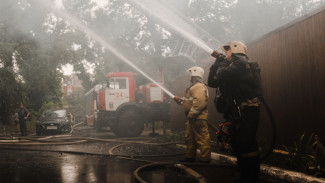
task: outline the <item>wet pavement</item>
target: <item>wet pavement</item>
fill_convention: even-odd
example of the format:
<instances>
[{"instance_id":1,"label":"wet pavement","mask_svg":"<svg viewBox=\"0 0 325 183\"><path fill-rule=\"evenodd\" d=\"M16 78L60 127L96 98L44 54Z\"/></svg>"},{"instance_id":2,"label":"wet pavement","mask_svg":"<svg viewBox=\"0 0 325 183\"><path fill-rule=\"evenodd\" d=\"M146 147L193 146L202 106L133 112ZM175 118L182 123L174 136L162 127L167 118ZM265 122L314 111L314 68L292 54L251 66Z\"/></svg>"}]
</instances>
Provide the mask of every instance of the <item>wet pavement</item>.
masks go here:
<instances>
[{"instance_id":1,"label":"wet pavement","mask_svg":"<svg viewBox=\"0 0 325 183\"><path fill-rule=\"evenodd\" d=\"M87 182L107 182L128 183L135 182L134 178L132 175L133 171L143 163L139 162L135 162L123 160L115 158L111 158L96 156L85 156L47 152L19 151L11 151L1 150L1 166L0 164L1 172L0 171L1 182L11 182L58 183L71 183L76 182L80 183Z\"/></svg>"},{"instance_id":2,"label":"wet pavement","mask_svg":"<svg viewBox=\"0 0 325 183\"><path fill-rule=\"evenodd\" d=\"M149 139L145 132L143 139L139 138L133 140L127 139L114 139L113 135L107 132L100 133L96 133L90 128L81 127L81 130L91 132L86 135L94 139L85 142L65 145L26 145L22 146L16 145L0 145L0 182L11 183L9 182L58 183L106 183L110 182L115 183L132 183L137 181L134 175L136 170L138 174L143 180L150 182L179 182L198 182L187 173L172 166L184 157L184 150L177 148L174 144L159 146L148 144L158 139ZM236 167L222 164L218 162L212 162L213 164L206 165L194 164L188 164L187 167L191 168L203 176L209 182L233 182L233 178L238 177ZM143 170L139 170L138 168L153 162L169 162L167 165L157 166ZM270 176L261 175L261 182L287 182ZM80 137L80 133L76 133L70 138L77 141L84 137ZM103 141L96 141L94 137L104 140L113 140L109 142ZM130 141L142 142L145 144L137 143L130 143ZM65 142L69 137L64 137ZM30 137L34 139L40 137ZM52 142L57 141L53 138ZM120 155L124 157L116 156Z\"/></svg>"}]
</instances>

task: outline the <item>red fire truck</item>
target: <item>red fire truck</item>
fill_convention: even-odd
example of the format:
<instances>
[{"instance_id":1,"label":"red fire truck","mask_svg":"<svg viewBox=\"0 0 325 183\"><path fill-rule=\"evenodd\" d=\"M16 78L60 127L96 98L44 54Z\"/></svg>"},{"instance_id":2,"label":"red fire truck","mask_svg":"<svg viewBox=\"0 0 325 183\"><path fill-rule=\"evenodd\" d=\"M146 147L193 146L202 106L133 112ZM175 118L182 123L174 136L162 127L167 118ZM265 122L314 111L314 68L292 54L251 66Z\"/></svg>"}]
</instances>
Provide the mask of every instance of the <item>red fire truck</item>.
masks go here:
<instances>
[{"instance_id":1,"label":"red fire truck","mask_svg":"<svg viewBox=\"0 0 325 183\"><path fill-rule=\"evenodd\" d=\"M139 86L137 90L135 79L135 73L129 72L116 72L107 74L107 84L97 85L85 94L85 102L86 116L85 121L87 125L92 125L99 132L103 127L109 127L117 136L126 137L132 137L139 136L142 132L144 128L144 123L156 121L162 121L166 122L169 118L169 104L165 99L163 91L156 84L150 83L146 85Z\"/></svg>"}]
</instances>

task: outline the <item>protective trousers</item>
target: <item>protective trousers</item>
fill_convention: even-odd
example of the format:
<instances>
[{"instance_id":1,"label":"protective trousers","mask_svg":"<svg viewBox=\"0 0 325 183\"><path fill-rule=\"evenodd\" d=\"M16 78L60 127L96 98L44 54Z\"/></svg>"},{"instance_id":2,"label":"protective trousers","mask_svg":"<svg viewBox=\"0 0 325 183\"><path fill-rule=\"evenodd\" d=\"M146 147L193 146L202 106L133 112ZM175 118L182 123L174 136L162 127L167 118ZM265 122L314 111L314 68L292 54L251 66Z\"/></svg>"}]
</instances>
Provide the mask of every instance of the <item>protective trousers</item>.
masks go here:
<instances>
[{"instance_id":1,"label":"protective trousers","mask_svg":"<svg viewBox=\"0 0 325 183\"><path fill-rule=\"evenodd\" d=\"M197 146L200 150L200 156L199 160L205 162L207 162L211 160L211 150L210 135L208 129L207 121L203 119L198 119L194 121L187 121L187 125L185 137L185 141L187 149L186 152L185 157L188 158L194 158L194 160L196 156Z\"/></svg>"},{"instance_id":2,"label":"protective trousers","mask_svg":"<svg viewBox=\"0 0 325 183\"><path fill-rule=\"evenodd\" d=\"M237 163L241 178L245 182L258 182L259 178L260 170L260 161L258 147L256 139L256 135L258 126L259 116L259 107L246 107L241 110L242 118L238 121L236 125L233 125L235 129L233 130L233 134L231 137L231 144L237 158Z\"/></svg>"}]
</instances>

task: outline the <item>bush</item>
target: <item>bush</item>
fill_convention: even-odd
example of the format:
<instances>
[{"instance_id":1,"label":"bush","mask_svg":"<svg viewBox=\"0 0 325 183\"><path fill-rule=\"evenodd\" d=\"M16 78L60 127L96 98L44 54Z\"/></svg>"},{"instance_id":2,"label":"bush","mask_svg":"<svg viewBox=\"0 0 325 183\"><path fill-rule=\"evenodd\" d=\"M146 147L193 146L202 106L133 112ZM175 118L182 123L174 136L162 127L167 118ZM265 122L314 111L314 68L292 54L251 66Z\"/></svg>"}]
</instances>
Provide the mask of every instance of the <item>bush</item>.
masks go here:
<instances>
[{"instance_id":1,"label":"bush","mask_svg":"<svg viewBox=\"0 0 325 183\"><path fill-rule=\"evenodd\" d=\"M288 147L284 146L284 147L288 152L289 154L288 159L293 167L292 168L298 171L312 175L317 176L325 176L325 149L324 145L320 142L318 137L314 134L310 134L312 135L306 140L304 139L305 135L306 134L303 134L298 141L296 141L292 147Z\"/></svg>"}]
</instances>

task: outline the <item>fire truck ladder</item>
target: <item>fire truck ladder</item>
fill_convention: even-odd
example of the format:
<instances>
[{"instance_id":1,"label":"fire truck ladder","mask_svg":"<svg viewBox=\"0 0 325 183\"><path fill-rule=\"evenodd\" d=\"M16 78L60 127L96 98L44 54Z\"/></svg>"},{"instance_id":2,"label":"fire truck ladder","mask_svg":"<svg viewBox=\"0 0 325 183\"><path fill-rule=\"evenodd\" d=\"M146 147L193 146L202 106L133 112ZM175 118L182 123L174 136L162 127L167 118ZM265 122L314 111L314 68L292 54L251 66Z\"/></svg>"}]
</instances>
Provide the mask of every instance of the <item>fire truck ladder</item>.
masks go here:
<instances>
[{"instance_id":1,"label":"fire truck ladder","mask_svg":"<svg viewBox=\"0 0 325 183\"><path fill-rule=\"evenodd\" d=\"M204 50L200 49L197 45L190 41L185 38L182 38L177 41L177 42L174 49L172 50L175 50L171 53L170 57L181 56L183 56L187 58L191 61L195 63L198 59L202 58L202 55L207 54ZM199 38L203 41L210 47L213 49L214 49L218 46L224 45L221 42L205 31L200 28L196 27L197 28L197 32L199 32L201 36Z\"/></svg>"}]
</instances>

